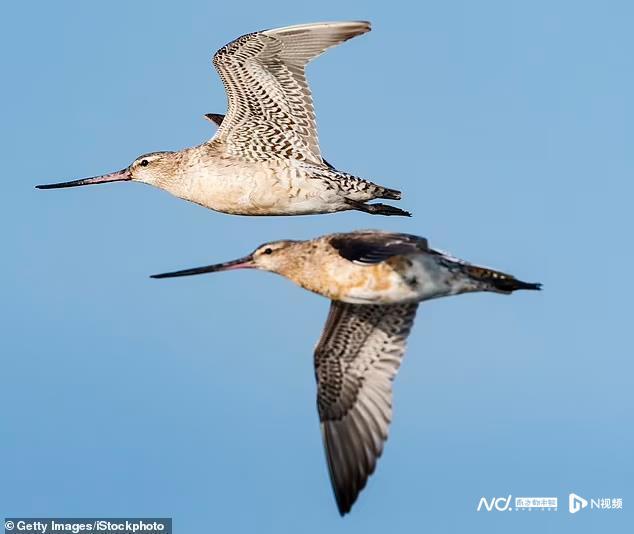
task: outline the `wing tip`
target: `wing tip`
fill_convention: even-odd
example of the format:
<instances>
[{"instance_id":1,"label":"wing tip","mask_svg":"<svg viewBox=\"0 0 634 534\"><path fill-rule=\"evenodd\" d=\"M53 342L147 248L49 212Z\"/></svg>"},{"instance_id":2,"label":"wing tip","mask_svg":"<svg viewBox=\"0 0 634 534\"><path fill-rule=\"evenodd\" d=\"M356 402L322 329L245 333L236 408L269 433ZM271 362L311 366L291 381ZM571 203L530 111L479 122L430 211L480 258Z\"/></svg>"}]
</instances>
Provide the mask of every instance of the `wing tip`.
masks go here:
<instances>
[{"instance_id":1,"label":"wing tip","mask_svg":"<svg viewBox=\"0 0 634 534\"><path fill-rule=\"evenodd\" d=\"M338 511L341 518L350 512L360 493L365 486L365 481L361 483L360 487L355 487L355 484L350 484L351 480L342 480L342 467L341 462L338 462L334 456L338 446L337 441L333 433L334 429L329 422L321 421L321 425L322 436L332 490ZM349 466L344 467L346 470Z\"/></svg>"},{"instance_id":2,"label":"wing tip","mask_svg":"<svg viewBox=\"0 0 634 534\"><path fill-rule=\"evenodd\" d=\"M322 28L329 28L327 29L337 28L340 30L346 30L350 37L349 38L369 32L372 28L371 22L364 20L353 20L349 21L329 21L298 24L264 30L259 33L270 34L283 34L283 33Z\"/></svg>"}]
</instances>

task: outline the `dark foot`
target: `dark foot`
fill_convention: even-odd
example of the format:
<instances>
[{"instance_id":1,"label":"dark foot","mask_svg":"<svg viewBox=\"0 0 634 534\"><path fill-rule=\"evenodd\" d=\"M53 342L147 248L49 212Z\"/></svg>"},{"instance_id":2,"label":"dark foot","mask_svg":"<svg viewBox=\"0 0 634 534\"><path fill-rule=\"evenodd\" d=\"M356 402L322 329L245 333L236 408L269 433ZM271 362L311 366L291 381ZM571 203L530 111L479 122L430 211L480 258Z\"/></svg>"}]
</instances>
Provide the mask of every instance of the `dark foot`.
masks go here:
<instances>
[{"instance_id":1,"label":"dark foot","mask_svg":"<svg viewBox=\"0 0 634 534\"><path fill-rule=\"evenodd\" d=\"M372 204L368 204L347 199L347 202L353 209L371 214L390 216L396 215L397 216L402 216L411 217L411 213L396 207L380 203Z\"/></svg>"}]
</instances>

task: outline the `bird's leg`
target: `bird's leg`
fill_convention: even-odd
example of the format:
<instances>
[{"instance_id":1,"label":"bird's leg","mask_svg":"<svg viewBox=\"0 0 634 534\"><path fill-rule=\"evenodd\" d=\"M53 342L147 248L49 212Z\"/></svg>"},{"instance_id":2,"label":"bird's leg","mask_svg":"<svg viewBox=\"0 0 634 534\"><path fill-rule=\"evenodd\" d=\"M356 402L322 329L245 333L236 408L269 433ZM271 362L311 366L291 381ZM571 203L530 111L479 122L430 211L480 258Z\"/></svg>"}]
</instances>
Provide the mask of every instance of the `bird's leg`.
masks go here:
<instances>
[{"instance_id":1,"label":"bird's leg","mask_svg":"<svg viewBox=\"0 0 634 534\"><path fill-rule=\"evenodd\" d=\"M360 211L371 214L390 216L394 215L401 216L411 217L411 213L394 206L380 203L372 204L368 204L350 199L346 199L346 203L350 205L351 209Z\"/></svg>"}]
</instances>

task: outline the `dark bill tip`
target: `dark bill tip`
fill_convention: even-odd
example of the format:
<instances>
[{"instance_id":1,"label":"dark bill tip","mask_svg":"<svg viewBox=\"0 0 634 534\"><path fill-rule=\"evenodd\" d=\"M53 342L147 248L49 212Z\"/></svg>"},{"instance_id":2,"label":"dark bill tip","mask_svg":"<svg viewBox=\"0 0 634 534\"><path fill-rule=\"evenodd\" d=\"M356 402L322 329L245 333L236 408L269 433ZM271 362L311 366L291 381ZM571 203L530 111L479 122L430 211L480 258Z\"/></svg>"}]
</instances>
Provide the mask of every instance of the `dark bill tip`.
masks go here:
<instances>
[{"instance_id":1,"label":"dark bill tip","mask_svg":"<svg viewBox=\"0 0 634 534\"><path fill-rule=\"evenodd\" d=\"M150 275L150 278L155 279L159 279L176 277L187 276L206 273L209 272L214 272L213 270L209 270L204 267L196 268L178 271L163 273L160 274Z\"/></svg>"}]
</instances>

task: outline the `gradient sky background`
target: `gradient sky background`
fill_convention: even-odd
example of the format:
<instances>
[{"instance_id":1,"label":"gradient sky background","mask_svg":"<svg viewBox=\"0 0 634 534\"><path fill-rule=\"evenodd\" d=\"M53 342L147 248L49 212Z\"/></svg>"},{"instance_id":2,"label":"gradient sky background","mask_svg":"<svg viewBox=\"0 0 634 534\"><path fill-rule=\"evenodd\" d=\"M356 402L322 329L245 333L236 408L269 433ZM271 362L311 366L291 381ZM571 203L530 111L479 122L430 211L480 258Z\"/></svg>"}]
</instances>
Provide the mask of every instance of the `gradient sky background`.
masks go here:
<instances>
[{"instance_id":1,"label":"gradient sky background","mask_svg":"<svg viewBox=\"0 0 634 534\"><path fill-rule=\"evenodd\" d=\"M352 533L397 532L631 532L634 465L632 310L632 225L634 110L634 8L630 2L475 2L344 2L112 2L8 3L4 8L0 36L3 52L2 201L0 448L0 516L172 516L176 534L200 532ZM503 296L482 293L423 304L395 388L395 418L380 466L349 516L339 518L329 484L316 415L312 352L325 320L328 302L268 273L242 272L165 281L149 280L152 273L232 259L271 239L308 237L359 228L382 228L418 234L458 256L544 283L544 292ZM341 19L371 19L374 31L325 54L309 67L324 155L339 168L405 191L400 206L416 214L409 220L351 213L323 216L254 219L217 214L140 184L116 184L60 191L37 191L34 184L78 178L120 169L141 153L200 144L214 132L201 114L224 111L227 99L209 60L216 49L245 32L297 23ZM558 496L562 505L571 490L585 497L623 497L625 510L617 511L476 513L480 496Z\"/></svg>"}]
</instances>

